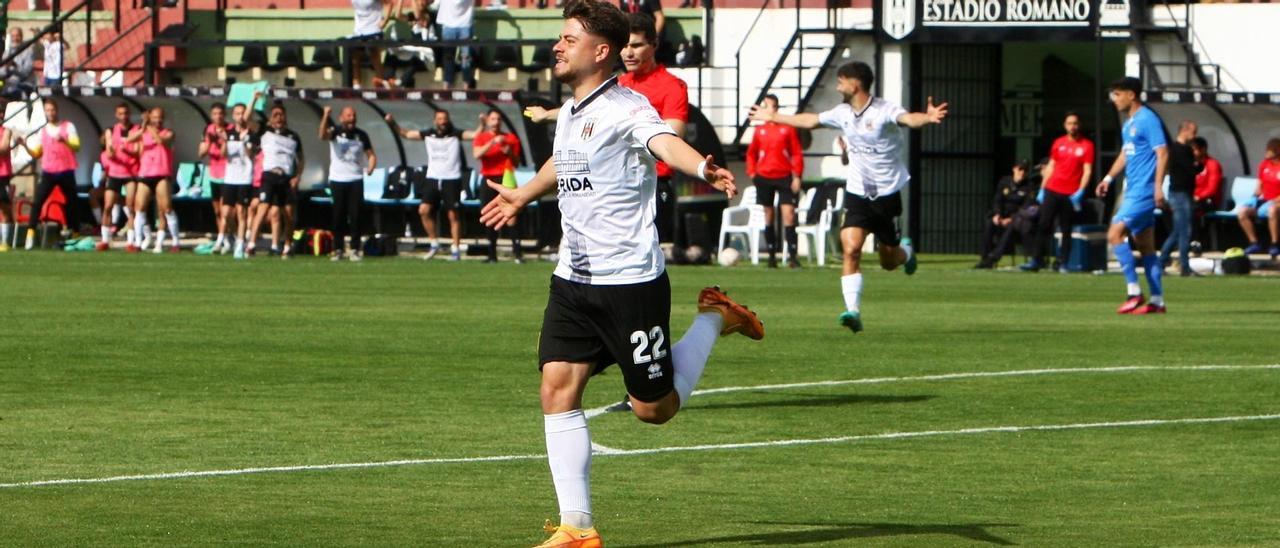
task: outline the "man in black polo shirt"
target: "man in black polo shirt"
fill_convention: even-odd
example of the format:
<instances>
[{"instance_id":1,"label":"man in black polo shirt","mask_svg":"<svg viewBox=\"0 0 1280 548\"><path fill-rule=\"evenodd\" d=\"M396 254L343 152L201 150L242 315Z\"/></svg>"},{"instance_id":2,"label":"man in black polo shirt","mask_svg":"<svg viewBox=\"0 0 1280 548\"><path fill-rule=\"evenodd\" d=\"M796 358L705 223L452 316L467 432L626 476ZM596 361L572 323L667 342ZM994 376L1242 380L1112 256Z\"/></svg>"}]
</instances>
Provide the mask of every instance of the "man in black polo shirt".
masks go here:
<instances>
[{"instance_id":1,"label":"man in black polo shirt","mask_svg":"<svg viewBox=\"0 0 1280 548\"><path fill-rule=\"evenodd\" d=\"M1195 157L1190 145L1197 135L1197 124L1191 121L1186 120L1181 122L1178 133L1174 141L1168 144L1168 170L1170 181L1169 191L1167 195L1168 207L1165 212L1170 213L1171 221L1169 234L1161 250L1161 264L1166 269L1171 263L1171 253L1175 244L1178 246L1181 276L1190 276L1194 274L1190 266L1189 260L1192 220L1193 195L1195 190L1195 181L1198 170L1195 163Z\"/></svg>"}]
</instances>

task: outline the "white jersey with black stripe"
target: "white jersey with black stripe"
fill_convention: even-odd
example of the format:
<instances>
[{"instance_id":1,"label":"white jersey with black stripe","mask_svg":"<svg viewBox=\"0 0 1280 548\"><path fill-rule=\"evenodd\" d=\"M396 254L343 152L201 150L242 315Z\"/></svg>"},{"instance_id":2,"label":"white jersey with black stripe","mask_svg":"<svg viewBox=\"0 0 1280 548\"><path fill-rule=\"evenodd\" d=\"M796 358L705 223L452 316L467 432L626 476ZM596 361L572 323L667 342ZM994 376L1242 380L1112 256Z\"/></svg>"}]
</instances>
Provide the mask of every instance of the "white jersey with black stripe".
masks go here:
<instances>
[{"instance_id":1,"label":"white jersey with black stripe","mask_svg":"<svg viewBox=\"0 0 1280 548\"><path fill-rule=\"evenodd\" d=\"M553 157L556 173L563 234L558 265L553 275L573 282L597 285L621 285L647 282L659 277L665 270L664 256L659 244L656 226L656 160L648 147L648 142L659 134L676 134L661 118L643 95L618 85L616 78L611 78L581 101L568 100L560 110L554 138Z\"/></svg>"},{"instance_id":2,"label":"white jersey with black stripe","mask_svg":"<svg viewBox=\"0 0 1280 548\"><path fill-rule=\"evenodd\" d=\"M897 193L909 182L910 177L906 162L907 151L906 130L898 124L897 119L908 112L898 105L880 98L871 98L861 111L857 111L847 102L819 114L819 121L823 126L840 130L843 134L847 144L850 159L845 189L854 195L872 199Z\"/></svg>"}]
</instances>

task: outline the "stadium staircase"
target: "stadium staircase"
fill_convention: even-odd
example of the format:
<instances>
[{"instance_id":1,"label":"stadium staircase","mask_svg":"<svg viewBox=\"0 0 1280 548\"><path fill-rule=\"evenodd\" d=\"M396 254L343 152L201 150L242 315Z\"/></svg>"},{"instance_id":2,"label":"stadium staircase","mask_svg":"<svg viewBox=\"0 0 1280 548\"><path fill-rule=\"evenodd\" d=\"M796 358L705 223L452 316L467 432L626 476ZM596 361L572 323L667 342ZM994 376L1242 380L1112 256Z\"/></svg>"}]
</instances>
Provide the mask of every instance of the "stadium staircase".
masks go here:
<instances>
[{"instance_id":1,"label":"stadium staircase","mask_svg":"<svg viewBox=\"0 0 1280 548\"><path fill-rule=\"evenodd\" d=\"M1180 3L1170 2L1150 5L1151 11L1143 15L1144 21L1133 26L1133 41L1140 56L1147 88L1159 91L1217 92L1222 89L1223 68L1219 65L1205 60L1207 56L1194 31L1194 12L1191 8L1192 2L1184 0Z\"/></svg>"},{"instance_id":2,"label":"stadium staircase","mask_svg":"<svg viewBox=\"0 0 1280 548\"><path fill-rule=\"evenodd\" d=\"M150 6L130 0L115 0L115 17L113 26L97 29L92 38L79 46L77 58L82 60L74 70L80 73L92 73L98 83L116 81L125 86L139 85L143 83L146 64L146 45L158 36L171 37L183 37L189 35L192 29L186 22L186 10L160 1L158 6ZM157 57L158 68L172 67L180 64L183 56L182 51L171 48L160 48Z\"/></svg>"}]
</instances>

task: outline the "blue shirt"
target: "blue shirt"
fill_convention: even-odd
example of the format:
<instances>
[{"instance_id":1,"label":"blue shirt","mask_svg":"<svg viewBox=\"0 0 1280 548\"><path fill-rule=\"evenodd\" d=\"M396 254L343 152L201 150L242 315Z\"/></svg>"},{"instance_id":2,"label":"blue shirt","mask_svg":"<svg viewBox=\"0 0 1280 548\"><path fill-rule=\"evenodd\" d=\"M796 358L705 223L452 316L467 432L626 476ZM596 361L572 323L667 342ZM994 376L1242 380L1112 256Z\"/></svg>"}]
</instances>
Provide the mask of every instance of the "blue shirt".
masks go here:
<instances>
[{"instance_id":1,"label":"blue shirt","mask_svg":"<svg viewBox=\"0 0 1280 548\"><path fill-rule=\"evenodd\" d=\"M1121 209L1138 211L1153 210L1157 207L1154 200L1157 158L1155 150L1166 145L1162 122L1154 112L1144 105L1122 125L1123 151L1126 157L1125 173L1126 185Z\"/></svg>"}]
</instances>

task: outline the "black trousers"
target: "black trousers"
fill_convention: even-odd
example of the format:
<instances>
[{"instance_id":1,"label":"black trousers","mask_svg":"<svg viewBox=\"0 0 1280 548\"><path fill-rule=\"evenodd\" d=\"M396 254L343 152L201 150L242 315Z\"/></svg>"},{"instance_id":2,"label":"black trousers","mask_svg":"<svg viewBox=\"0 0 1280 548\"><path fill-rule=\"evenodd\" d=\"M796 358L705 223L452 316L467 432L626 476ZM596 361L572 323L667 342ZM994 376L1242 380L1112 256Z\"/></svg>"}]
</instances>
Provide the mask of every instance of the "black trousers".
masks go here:
<instances>
[{"instance_id":1,"label":"black trousers","mask_svg":"<svg viewBox=\"0 0 1280 548\"><path fill-rule=\"evenodd\" d=\"M1009 249L1014 235L1019 235L1024 247L1028 249L1036 234L1036 226L1033 221L1023 219L1018 216L1014 216L1013 221L1007 226L999 226L988 219L985 224L981 250L981 256L984 261L994 264L998 262Z\"/></svg>"},{"instance_id":2,"label":"black trousers","mask_svg":"<svg viewBox=\"0 0 1280 548\"><path fill-rule=\"evenodd\" d=\"M1044 199L1039 211L1039 222L1034 235L1030 242L1029 254L1032 259L1041 260L1044 254L1043 247L1051 237L1055 224L1062 237L1056 259L1061 264L1065 264L1070 256L1072 240L1071 231L1075 216L1075 211L1069 195L1061 194L1046 189Z\"/></svg>"},{"instance_id":3,"label":"black trousers","mask_svg":"<svg viewBox=\"0 0 1280 548\"><path fill-rule=\"evenodd\" d=\"M332 229L334 233L334 238L333 242L335 250L341 250L345 238L350 234L350 247L353 252L357 252L361 250L360 212L363 204L363 185L361 181L353 182L330 182L333 203L332 214Z\"/></svg>"},{"instance_id":4,"label":"black trousers","mask_svg":"<svg viewBox=\"0 0 1280 548\"><path fill-rule=\"evenodd\" d=\"M500 230L508 233L512 241L514 257L518 259L522 258L522 254L520 234L520 218L517 217L516 223L509 227L505 227ZM497 242L500 231L486 227L489 243L488 258L496 260L497 256ZM483 183L479 188L479 196L481 204L486 204L493 200L497 196L497 192Z\"/></svg>"},{"instance_id":5,"label":"black trousers","mask_svg":"<svg viewBox=\"0 0 1280 548\"><path fill-rule=\"evenodd\" d=\"M75 230L79 228L77 216L79 212L79 201L76 189L75 170L66 172L54 173L42 172L36 188L35 199L31 213L28 228L34 229L39 223L40 214L44 205L55 186L60 189L65 199L64 214L67 229Z\"/></svg>"}]
</instances>

